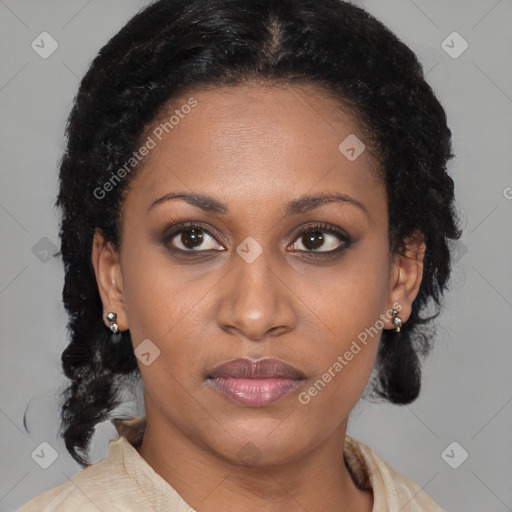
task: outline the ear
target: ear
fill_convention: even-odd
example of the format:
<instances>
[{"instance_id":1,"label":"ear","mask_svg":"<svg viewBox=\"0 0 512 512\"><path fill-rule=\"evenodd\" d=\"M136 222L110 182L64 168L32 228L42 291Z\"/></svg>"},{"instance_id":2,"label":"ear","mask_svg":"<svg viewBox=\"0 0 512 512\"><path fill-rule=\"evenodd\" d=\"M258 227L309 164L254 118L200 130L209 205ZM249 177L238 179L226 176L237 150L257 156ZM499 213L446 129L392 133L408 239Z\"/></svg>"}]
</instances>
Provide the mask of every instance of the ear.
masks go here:
<instances>
[{"instance_id":1,"label":"ear","mask_svg":"<svg viewBox=\"0 0 512 512\"><path fill-rule=\"evenodd\" d=\"M93 240L92 251L92 265L93 265L99 292L103 306L103 319L106 326L110 327L110 323L107 318L107 312L113 312L117 314L116 322L120 331L128 329L126 318L121 270L120 266L119 255L111 242L106 240L100 230L96 229Z\"/></svg>"},{"instance_id":2,"label":"ear","mask_svg":"<svg viewBox=\"0 0 512 512\"><path fill-rule=\"evenodd\" d=\"M417 231L404 240L403 244L399 251L395 252L392 258L392 268L390 273L389 292L389 300L388 309L397 309L404 324L410 316L412 311L412 304L418 293L423 276L423 262L426 250L426 246L423 234ZM387 328L395 329L391 319Z\"/></svg>"}]
</instances>

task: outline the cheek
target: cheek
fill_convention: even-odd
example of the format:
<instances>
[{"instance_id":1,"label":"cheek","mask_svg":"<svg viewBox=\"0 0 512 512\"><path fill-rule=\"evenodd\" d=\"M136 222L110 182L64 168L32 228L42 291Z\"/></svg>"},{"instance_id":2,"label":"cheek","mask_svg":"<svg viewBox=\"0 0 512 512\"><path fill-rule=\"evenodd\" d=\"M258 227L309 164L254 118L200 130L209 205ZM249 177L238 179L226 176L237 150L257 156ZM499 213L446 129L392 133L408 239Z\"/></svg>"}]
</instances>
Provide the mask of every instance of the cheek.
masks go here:
<instances>
[{"instance_id":1,"label":"cheek","mask_svg":"<svg viewBox=\"0 0 512 512\"><path fill-rule=\"evenodd\" d=\"M308 310L314 313L314 321L325 337L324 348L332 347L341 351L345 344L359 335L365 329L374 325L384 311L386 305L389 282L389 266L385 243L375 244L368 240L361 240L356 247L347 251L339 263L326 270L321 268L312 268L305 274L305 278L296 281L294 288L304 304L304 315Z\"/></svg>"},{"instance_id":2,"label":"cheek","mask_svg":"<svg viewBox=\"0 0 512 512\"><path fill-rule=\"evenodd\" d=\"M315 343L308 348L314 357L316 372L303 396L303 404L308 404L315 410L314 414L322 414L327 402L340 405L338 411L340 415L346 414L358 400L369 380L378 350L381 333L384 326L382 316L385 312L385 303L388 281L387 254L384 250L380 252L374 247L365 251L356 251L344 260L334 278L323 276L318 272L307 281L303 282L302 296L307 297L307 306L316 313L315 318L317 334L312 336ZM309 286L313 281L315 286Z\"/></svg>"},{"instance_id":3,"label":"cheek","mask_svg":"<svg viewBox=\"0 0 512 512\"><path fill-rule=\"evenodd\" d=\"M158 388L180 387L181 382L185 383L193 376L202 375L201 361L198 355L204 342L204 327L205 319L202 312L208 302L204 295L216 281L204 276L200 278L185 265L171 264L164 251L153 248L144 251L141 244L139 250L132 248L123 261L123 290L126 314L132 340L136 353L143 342L159 356L150 366L138 363L144 380L148 386Z\"/></svg>"},{"instance_id":4,"label":"cheek","mask_svg":"<svg viewBox=\"0 0 512 512\"><path fill-rule=\"evenodd\" d=\"M383 312L380 299L370 293L364 293L360 284L354 288L347 286L334 290L331 296L337 301L333 307L333 302L325 301L322 311L322 318L329 328L323 330L325 335L316 337L314 350L310 346L310 356L315 362L315 374L309 380L303 392L299 396L299 403L305 407L309 408L307 421L312 425L318 423L312 418L321 418L331 426L346 418L361 396L369 381L378 351L383 322L380 318Z\"/></svg>"},{"instance_id":5,"label":"cheek","mask_svg":"<svg viewBox=\"0 0 512 512\"><path fill-rule=\"evenodd\" d=\"M125 252L122 256L123 294L127 319L135 346L143 338L154 338L155 343L160 344L173 334L174 329L179 327L180 320L183 319L191 305L194 294L194 290L187 286L184 278L187 272L187 268L171 264L170 260L163 249L146 240L140 240L139 244L130 238L124 248Z\"/></svg>"}]
</instances>

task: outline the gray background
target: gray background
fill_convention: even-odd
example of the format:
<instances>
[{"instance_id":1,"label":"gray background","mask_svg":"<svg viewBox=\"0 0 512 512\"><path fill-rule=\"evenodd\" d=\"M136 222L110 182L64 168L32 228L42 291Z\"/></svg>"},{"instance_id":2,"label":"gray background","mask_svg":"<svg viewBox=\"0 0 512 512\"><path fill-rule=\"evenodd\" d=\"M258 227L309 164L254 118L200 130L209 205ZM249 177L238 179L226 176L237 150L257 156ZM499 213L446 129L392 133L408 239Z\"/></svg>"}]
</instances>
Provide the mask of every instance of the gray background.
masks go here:
<instances>
[{"instance_id":1,"label":"gray background","mask_svg":"<svg viewBox=\"0 0 512 512\"><path fill-rule=\"evenodd\" d=\"M456 257L451 292L447 295L443 314L439 318L435 350L424 366L423 392L418 400L408 407L359 402L350 418L349 433L369 445L393 467L419 483L445 510L501 512L512 509L512 389L510 320L512 311L511 255L512 251L512 66L511 0L371 0L359 3L379 18L418 54L430 82L447 111L457 157L450 165L464 230L461 242L456 244ZM1 185L0 192L1 259L0 274L1 377L0 418L1 442L0 511L13 511L38 493L64 482L79 470L57 437L58 413L55 395L66 383L60 369L60 355L66 344L66 316L60 301L63 276L60 260L48 257L58 244L58 216L53 207L57 189L57 164L63 149L63 129L80 79L96 53L145 2L141 0L21 0L0 0L0 103ZM44 60L30 46L43 30L50 33L60 46L51 56ZM57 459L47 470L40 467L31 455L44 440L56 450ZM94 439L93 460L100 460L106 453L108 439L117 437L111 427L103 425ZM441 46L451 32L458 31L470 46L454 59ZM28 403L28 435L23 428L23 414ZM459 51L460 40L447 43ZM460 466L454 470L445 460ZM465 450L469 457L460 465ZM459 444L443 452L454 441Z\"/></svg>"}]
</instances>

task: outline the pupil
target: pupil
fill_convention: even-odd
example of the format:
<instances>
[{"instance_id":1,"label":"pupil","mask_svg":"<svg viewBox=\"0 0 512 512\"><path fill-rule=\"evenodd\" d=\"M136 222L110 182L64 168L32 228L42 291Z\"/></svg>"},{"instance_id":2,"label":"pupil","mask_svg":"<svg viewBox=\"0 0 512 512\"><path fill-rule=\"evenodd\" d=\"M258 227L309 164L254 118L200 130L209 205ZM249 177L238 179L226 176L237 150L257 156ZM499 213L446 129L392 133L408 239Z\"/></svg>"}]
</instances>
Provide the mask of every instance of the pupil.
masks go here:
<instances>
[{"instance_id":1,"label":"pupil","mask_svg":"<svg viewBox=\"0 0 512 512\"><path fill-rule=\"evenodd\" d=\"M203 236L199 230L193 229L182 233L182 243L188 248L192 248L198 246L202 243Z\"/></svg>"},{"instance_id":2,"label":"pupil","mask_svg":"<svg viewBox=\"0 0 512 512\"><path fill-rule=\"evenodd\" d=\"M303 235L303 241L304 246L310 249L316 249L322 246L324 239L321 231L313 231ZM316 238L316 243L315 241Z\"/></svg>"}]
</instances>

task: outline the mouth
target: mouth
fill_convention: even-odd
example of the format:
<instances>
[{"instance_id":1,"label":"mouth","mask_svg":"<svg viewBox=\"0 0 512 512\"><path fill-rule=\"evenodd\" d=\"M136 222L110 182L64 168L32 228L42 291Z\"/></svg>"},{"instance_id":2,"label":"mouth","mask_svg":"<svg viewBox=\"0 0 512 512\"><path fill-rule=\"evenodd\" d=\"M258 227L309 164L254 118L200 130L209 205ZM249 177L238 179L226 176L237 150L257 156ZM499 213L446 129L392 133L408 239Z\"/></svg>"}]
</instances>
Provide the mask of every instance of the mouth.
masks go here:
<instances>
[{"instance_id":1,"label":"mouth","mask_svg":"<svg viewBox=\"0 0 512 512\"><path fill-rule=\"evenodd\" d=\"M216 367L207 375L206 379L215 389L236 402L247 407L262 407L273 403L289 394L299 387L306 378L302 372L278 359L272 358L261 359L256 361L244 358L240 358L228 361Z\"/></svg>"}]
</instances>

